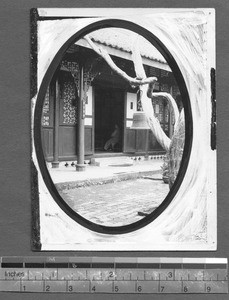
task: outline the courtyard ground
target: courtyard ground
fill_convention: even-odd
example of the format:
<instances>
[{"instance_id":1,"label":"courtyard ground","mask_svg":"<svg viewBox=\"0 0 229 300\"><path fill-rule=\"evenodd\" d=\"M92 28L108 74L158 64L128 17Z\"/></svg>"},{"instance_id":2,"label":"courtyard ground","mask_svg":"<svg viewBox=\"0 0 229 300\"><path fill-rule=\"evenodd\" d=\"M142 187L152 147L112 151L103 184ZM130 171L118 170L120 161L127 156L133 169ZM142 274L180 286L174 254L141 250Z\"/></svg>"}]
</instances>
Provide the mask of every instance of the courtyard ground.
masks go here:
<instances>
[{"instance_id":1,"label":"courtyard ground","mask_svg":"<svg viewBox=\"0 0 229 300\"><path fill-rule=\"evenodd\" d=\"M121 226L133 223L144 218L144 214L149 214L157 208L165 198L169 191L169 186L163 182L161 166L163 165L163 156L149 157L148 161L141 157L133 158L132 157L112 157L97 159L95 165L87 164L85 172L76 172L75 167L75 162L66 164L63 161L58 169L53 169L49 166L49 171L53 181L55 183L57 190L67 204L80 215L90 221L100 225L109 226Z\"/></svg>"},{"instance_id":2,"label":"courtyard ground","mask_svg":"<svg viewBox=\"0 0 229 300\"><path fill-rule=\"evenodd\" d=\"M165 184L160 178L159 180L160 174L155 175L151 178L146 176L138 179L133 179L111 183L102 184L63 190L60 193L62 197L70 207L83 217L97 224L107 226L121 226L130 224L142 219L144 217L140 213L150 213L158 207L167 195L169 190L168 184Z\"/></svg>"}]
</instances>

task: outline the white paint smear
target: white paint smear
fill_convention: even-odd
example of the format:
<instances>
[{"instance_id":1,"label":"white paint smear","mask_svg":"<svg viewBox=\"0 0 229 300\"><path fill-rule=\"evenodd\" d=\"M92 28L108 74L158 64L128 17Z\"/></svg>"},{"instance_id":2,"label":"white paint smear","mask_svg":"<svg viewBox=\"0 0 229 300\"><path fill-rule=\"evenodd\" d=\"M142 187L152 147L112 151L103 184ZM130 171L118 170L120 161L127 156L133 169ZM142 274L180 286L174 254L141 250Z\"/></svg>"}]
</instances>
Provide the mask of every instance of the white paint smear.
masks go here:
<instances>
[{"instance_id":1,"label":"white paint smear","mask_svg":"<svg viewBox=\"0 0 229 300\"><path fill-rule=\"evenodd\" d=\"M74 221L63 212L50 195L42 176L39 171L40 223L42 250L160 250L216 250L216 153L210 149L211 102L210 81L210 69L215 67L214 30L214 11L207 9L191 10L165 10L161 13L158 9L152 14L142 15L140 9L136 15L125 17L121 11L117 18L135 23L152 32L165 45L176 61L183 75L190 97L193 122L193 144L187 171L179 190L166 210L152 223L136 231L121 235L107 235L93 232L83 227ZM71 19L42 21L38 22L38 89L50 64L62 45L74 34L88 25L107 18L86 18L82 19ZM33 149L34 162L38 171L39 167ZM47 15L43 9L42 15Z\"/></svg>"}]
</instances>

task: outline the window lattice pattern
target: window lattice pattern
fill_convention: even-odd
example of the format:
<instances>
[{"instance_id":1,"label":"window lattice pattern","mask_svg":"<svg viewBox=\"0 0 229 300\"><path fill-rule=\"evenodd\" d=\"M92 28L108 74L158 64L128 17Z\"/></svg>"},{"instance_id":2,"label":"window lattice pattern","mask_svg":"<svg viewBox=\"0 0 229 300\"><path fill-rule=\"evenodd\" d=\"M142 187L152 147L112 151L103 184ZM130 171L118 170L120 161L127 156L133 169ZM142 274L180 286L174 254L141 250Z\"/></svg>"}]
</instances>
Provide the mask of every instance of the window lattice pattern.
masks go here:
<instances>
[{"instance_id":1,"label":"window lattice pattern","mask_svg":"<svg viewBox=\"0 0 229 300\"><path fill-rule=\"evenodd\" d=\"M142 105L140 100L138 97L137 102L137 111L142 111L143 109L142 110Z\"/></svg>"},{"instance_id":2,"label":"window lattice pattern","mask_svg":"<svg viewBox=\"0 0 229 300\"><path fill-rule=\"evenodd\" d=\"M160 77L160 70L156 68L150 67L149 68L149 72L148 70L149 76L148 74L149 78L151 76Z\"/></svg>"},{"instance_id":3,"label":"window lattice pattern","mask_svg":"<svg viewBox=\"0 0 229 300\"><path fill-rule=\"evenodd\" d=\"M46 93L43 107L42 118L42 125L45 126L50 126L50 109L49 92L49 88L48 88Z\"/></svg>"},{"instance_id":4,"label":"window lattice pattern","mask_svg":"<svg viewBox=\"0 0 229 300\"><path fill-rule=\"evenodd\" d=\"M175 100L176 96L180 94L180 92L178 86L173 86L172 89L172 95Z\"/></svg>"},{"instance_id":5,"label":"window lattice pattern","mask_svg":"<svg viewBox=\"0 0 229 300\"><path fill-rule=\"evenodd\" d=\"M164 123L164 103L162 98L161 97L153 100L152 99L152 103L154 110L155 117L159 120L160 123Z\"/></svg>"},{"instance_id":6,"label":"window lattice pattern","mask_svg":"<svg viewBox=\"0 0 229 300\"><path fill-rule=\"evenodd\" d=\"M73 124L73 125L77 123L77 119L76 98L75 86L74 82L68 81L66 82L64 82L62 95L63 107L63 124Z\"/></svg>"},{"instance_id":7,"label":"window lattice pattern","mask_svg":"<svg viewBox=\"0 0 229 300\"><path fill-rule=\"evenodd\" d=\"M164 92L170 93L170 88L168 84L162 84L161 87L161 91Z\"/></svg>"}]
</instances>

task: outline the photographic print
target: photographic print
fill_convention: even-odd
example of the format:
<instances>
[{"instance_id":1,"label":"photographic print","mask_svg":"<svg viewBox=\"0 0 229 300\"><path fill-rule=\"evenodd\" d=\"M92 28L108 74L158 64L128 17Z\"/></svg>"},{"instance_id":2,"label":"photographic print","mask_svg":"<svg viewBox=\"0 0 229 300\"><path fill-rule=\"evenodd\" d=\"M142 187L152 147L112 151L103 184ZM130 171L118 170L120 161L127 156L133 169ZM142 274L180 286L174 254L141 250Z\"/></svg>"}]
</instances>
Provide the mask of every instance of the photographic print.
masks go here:
<instances>
[{"instance_id":1,"label":"photographic print","mask_svg":"<svg viewBox=\"0 0 229 300\"><path fill-rule=\"evenodd\" d=\"M216 250L216 134L215 79L215 9L93 9L33 8L31 12L31 95L32 129L32 211L33 225L32 244L33 250L131 250Z\"/></svg>"}]
</instances>

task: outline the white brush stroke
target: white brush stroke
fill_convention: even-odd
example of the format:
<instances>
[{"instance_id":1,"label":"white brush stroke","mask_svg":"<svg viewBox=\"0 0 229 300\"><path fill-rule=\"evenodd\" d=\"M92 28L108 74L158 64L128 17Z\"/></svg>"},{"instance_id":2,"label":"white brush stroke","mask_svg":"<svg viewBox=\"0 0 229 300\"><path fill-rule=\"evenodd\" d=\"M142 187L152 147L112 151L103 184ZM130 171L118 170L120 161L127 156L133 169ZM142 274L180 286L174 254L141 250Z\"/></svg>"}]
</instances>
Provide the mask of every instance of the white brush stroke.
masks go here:
<instances>
[{"instance_id":1,"label":"white brush stroke","mask_svg":"<svg viewBox=\"0 0 229 300\"><path fill-rule=\"evenodd\" d=\"M98 250L102 251L109 250L167 250L216 250L216 153L210 149L211 96L210 89L210 68L215 66L214 39L214 10L210 9L188 10L163 10L162 14L158 9L154 13L143 16L138 9L137 15L123 16L120 10L118 18L133 22L147 29L156 35L166 46L178 64L186 83L190 97L193 120L193 145L186 175L179 189L172 202L164 212L152 223L136 231L120 235L107 235L93 232L83 227L74 221L63 212L52 198L39 171L40 216L42 250ZM72 35L89 24L107 18L87 18L83 19L70 19L39 22L38 31L38 89L51 62L59 49ZM197 29L197 25L204 27L205 33L201 34ZM38 171L38 166L33 145L33 159Z\"/></svg>"}]
</instances>

